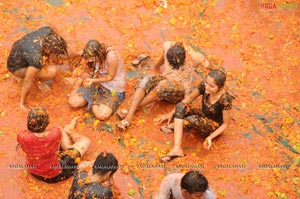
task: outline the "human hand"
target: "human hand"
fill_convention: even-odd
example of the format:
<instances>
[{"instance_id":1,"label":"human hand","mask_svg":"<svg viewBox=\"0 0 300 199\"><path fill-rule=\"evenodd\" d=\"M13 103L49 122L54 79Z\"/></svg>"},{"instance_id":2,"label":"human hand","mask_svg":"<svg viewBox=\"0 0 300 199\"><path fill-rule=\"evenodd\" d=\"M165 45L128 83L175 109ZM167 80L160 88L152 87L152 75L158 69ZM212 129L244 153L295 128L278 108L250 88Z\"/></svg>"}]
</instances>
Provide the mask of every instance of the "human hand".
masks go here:
<instances>
[{"instance_id":1,"label":"human hand","mask_svg":"<svg viewBox=\"0 0 300 199\"><path fill-rule=\"evenodd\" d=\"M212 139L208 136L205 140L203 144L203 147L208 150L211 148L212 143Z\"/></svg>"},{"instance_id":2,"label":"human hand","mask_svg":"<svg viewBox=\"0 0 300 199\"><path fill-rule=\"evenodd\" d=\"M163 122L167 120L168 125L169 124L173 118L173 113L168 113L166 114L165 114L161 116L160 117L158 120L158 124L162 124Z\"/></svg>"},{"instance_id":3,"label":"human hand","mask_svg":"<svg viewBox=\"0 0 300 199\"><path fill-rule=\"evenodd\" d=\"M83 81L83 85L86 87L91 86L94 82L95 81L91 78L88 78Z\"/></svg>"}]
</instances>

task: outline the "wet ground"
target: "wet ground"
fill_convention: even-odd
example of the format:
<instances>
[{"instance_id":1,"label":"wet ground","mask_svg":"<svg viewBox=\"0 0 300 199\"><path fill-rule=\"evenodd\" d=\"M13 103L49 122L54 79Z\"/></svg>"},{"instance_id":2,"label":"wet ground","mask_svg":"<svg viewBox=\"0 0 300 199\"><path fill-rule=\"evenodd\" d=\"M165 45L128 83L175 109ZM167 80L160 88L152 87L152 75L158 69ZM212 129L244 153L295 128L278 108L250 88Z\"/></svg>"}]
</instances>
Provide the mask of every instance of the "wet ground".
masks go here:
<instances>
[{"instance_id":1,"label":"wet ground","mask_svg":"<svg viewBox=\"0 0 300 199\"><path fill-rule=\"evenodd\" d=\"M88 40L94 38L115 47L122 53L128 74L126 87L127 95L126 101L122 106L126 108L140 72L129 64L135 56L144 52L151 54L153 60L157 60L162 51L161 47L165 40L182 40L189 43L197 50L207 55L209 60L223 67L228 76L227 87L235 95L232 126L214 142L212 149L208 151L202 148L202 139L194 132L185 132L183 141L184 151L187 156L162 166L159 160L172 146L172 134L167 135L160 132L157 117L174 107L163 102L141 110L137 113L132 126L124 133L117 132L115 126L117 119L114 114L109 121L101 122L94 120L92 115L84 110L72 110L67 103L67 95L71 89L62 79L69 74L63 67L53 84L51 92L42 92L33 87L27 100L30 106L45 105L51 116L51 126L62 126L78 115L85 115L85 121L77 126L77 131L92 139L92 145L84 160L93 160L100 151L106 150L112 152L117 156L122 167L116 174L115 198L153 198L165 174L176 172L185 172L194 168L203 172L220 199L286 198L293 199L300 198L300 155L300 82L299 78L300 26L300 2L271 1L221 0L208 1L204 0L169 1L164 9L158 0L123 1L103 0L78 1L48 0L42 1L20 0L11 2L0 3L1 20L0 27L0 100L0 198L45 199L67 198L72 179L53 185L45 184L34 179L23 169L12 168L25 163L24 154L21 150L16 150L16 133L20 130L26 128L26 113L21 112L18 108L21 86L7 71L6 62L12 44L23 35L44 25L50 25L67 40L70 48L74 51L80 51ZM199 76L203 77L207 71L199 70Z\"/></svg>"}]
</instances>

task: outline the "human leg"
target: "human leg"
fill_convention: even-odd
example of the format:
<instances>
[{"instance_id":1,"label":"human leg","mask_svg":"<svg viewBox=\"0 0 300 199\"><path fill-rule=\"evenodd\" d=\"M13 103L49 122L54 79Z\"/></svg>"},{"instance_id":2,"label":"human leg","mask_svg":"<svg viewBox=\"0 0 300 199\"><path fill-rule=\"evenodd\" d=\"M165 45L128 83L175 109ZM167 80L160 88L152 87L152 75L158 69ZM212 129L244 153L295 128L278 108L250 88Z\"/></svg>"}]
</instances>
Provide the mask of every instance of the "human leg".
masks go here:
<instances>
[{"instance_id":1,"label":"human leg","mask_svg":"<svg viewBox=\"0 0 300 199\"><path fill-rule=\"evenodd\" d=\"M196 109L191 108L191 105L182 103L178 103L176 107L174 119L174 146L172 150L166 156L161 159L162 162L168 162L175 158L176 157L183 157L184 155L182 147L181 149L183 131L184 127L184 118L185 118L190 115L194 114L199 111Z\"/></svg>"},{"instance_id":2,"label":"human leg","mask_svg":"<svg viewBox=\"0 0 300 199\"><path fill-rule=\"evenodd\" d=\"M28 68L24 68L17 70L11 73L16 77L22 79L24 79L26 75L27 69Z\"/></svg>"},{"instance_id":3,"label":"human leg","mask_svg":"<svg viewBox=\"0 0 300 199\"><path fill-rule=\"evenodd\" d=\"M124 101L125 97L125 92L116 92L112 93L112 91L108 89L103 86L100 86L98 89L98 93L99 93L94 99L92 107L92 110L96 118L100 120L105 120L109 118L116 110L120 104Z\"/></svg>"},{"instance_id":4,"label":"human leg","mask_svg":"<svg viewBox=\"0 0 300 199\"><path fill-rule=\"evenodd\" d=\"M135 112L139 106L140 102L141 102L145 95L145 92L143 88L137 88L134 93L132 99L128 112L125 118L118 123L117 126L120 130L124 130L130 126L130 122L131 122L135 113Z\"/></svg>"},{"instance_id":5,"label":"human leg","mask_svg":"<svg viewBox=\"0 0 300 199\"><path fill-rule=\"evenodd\" d=\"M79 151L81 156L83 156L88 149L90 144L90 139L85 136L76 133L75 129L77 122L80 118L81 117L77 117L73 118L70 124L66 125L62 132L63 136L62 138L61 145L62 149L65 150L72 148L77 150Z\"/></svg>"},{"instance_id":6,"label":"human leg","mask_svg":"<svg viewBox=\"0 0 300 199\"><path fill-rule=\"evenodd\" d=\"M216 122L203 116L199 115L193 115L186 117L184 120L184 127L196 129L200 134L201 137L205 138L208 136L219 127L219 124Z\"/></svg>"},{"instance_id":7,"label":"human leg","mask_svg":"<svg viewBox=\"0 0 300 199\"><path fill-rule=\"evenodd\" d=\"M100 105L94 105L92 106L92 110L96 118L100 120L105 120L109 118L113 113L113 109L103 104L98 104Z\"/></svg>"},{"instance_id":8,"label":"human leg","mask_svg":"<svg viewBox=\"0 0 300 199\"><path fill-rule=\"evenodd\" d=\"M58 70L57 71L57 67L58 66L50 64L52 65L47 65L40 70L37 74L37 77L38 79L43 81L44 80L50 80L54 79L56 75Z\"/></svg>"},{"instance_id":9,"label":"human leg","mask_svg":"<svg viewBox=\"0 0 300 199\"><path fill-rule=\"evenodd\" d=\"M87 95L88 91L85 88L81 89L80 86L81 85L83 80L80 78L79 78L75 81L74 86L72 91L69 95L68 102L70 106L74 108L78 108L82 107L87 104L87 102L84 98L83 95Z\"/></svg>"},{"instance_id":10,"label":"human leg","mask_svg":"<svg viewBox=\"0 0 300 199\"><path fill-rule=\"evenodd\" d=\"M132 99L128 112L126 116L117 126L120 130L125 130L130 124L137 109L143 105L145 105L149 103L149 102L153 102L156 98L151 92L158 84L163 78L162 76L158 75L154 75L152 76L145 76L139 83L132 97Z\"/></svg>"}]
</instances>

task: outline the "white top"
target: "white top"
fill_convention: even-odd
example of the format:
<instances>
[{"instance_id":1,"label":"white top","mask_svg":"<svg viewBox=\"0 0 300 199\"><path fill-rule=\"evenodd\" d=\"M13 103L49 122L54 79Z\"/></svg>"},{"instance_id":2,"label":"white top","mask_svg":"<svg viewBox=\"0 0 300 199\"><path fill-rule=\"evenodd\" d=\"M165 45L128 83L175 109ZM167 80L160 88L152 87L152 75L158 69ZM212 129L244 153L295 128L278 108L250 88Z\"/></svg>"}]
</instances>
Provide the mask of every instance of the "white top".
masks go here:
<instances>
[{"instance_id":1,"label":"white top","mask_svg":"<svg viewBox=\"0 0 300 199\"><path fill-rule=\"evenodd\" d=\"M175 173L169 175L164 178L160 186L159 192L156 196L155 199L169 199L172 192L173 198L174 199L184 199L181 192L181 185L180 185L182 177L186 174L180 173ZM205 192L202 198L203 199L216 199L216 196L214 192L209 188L205 191Z\"/></svg>"},{"instance_id":2,"label":"white top","mask_svg":"<svg viewBox=\"0 0 300 199\"><path fill-rule=\"evenodd\" d=\"M106 76L108 73L108 63L112 61L117 59L118 61L118 68L115 77L110 81L101 83L104 87L110 90L114 90L117 92L124 92L125 90L126 75L124 69L124 62L121 56L114 48L110 47L107 48L108 53L107 53L105 62L103 63L103 67L100 67L100 68L99 72L100 76Z\"/></svg>"}]
</instances>

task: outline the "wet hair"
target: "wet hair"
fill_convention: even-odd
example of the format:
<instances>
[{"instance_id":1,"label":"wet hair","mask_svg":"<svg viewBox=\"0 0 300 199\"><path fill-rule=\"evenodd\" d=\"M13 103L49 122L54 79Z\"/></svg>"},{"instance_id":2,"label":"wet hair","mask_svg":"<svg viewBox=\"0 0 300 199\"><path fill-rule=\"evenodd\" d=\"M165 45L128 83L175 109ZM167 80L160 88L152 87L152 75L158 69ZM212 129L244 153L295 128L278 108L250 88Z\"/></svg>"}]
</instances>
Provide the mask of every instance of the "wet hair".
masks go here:
<instances>
[{"instance_id":1,"label":"wet hair","mask_svg":"<svg viewBox=\"0 0 300 199\"><path fill-rule=\"evenodd\" d=\"M168 63L171 65L173 69L178 69L184 64L186 56L185 48L184 48L183 44L179 43L174 43L176 44L169 48L166 55Z\"/></svg>"},{"instance_id":2,"label":"wet hair","mask_svg":"<svg viewBox=\"0 0 300 199\"><path fill-rule=\"evenodd\" d=\"M218 88L222 88L225 84L226 80L226 76L224 72L218 69L214 69L212 70L208 73L208 77L209 76L214 79L215 82L218 87Z\"/></svg>"},{"instance_id":3,"label":"wet hair","mask_svg":"<svg viewBox=\"0 0 300 199\"><path fill-rule=\"evenodd\" d=\"M111 172L110 176L111 175L112 175L117 171L119 166L116 157L111 153L101 152L96 159L93 166L92 171L93 174L97 174L101 176L105 175L106 173Z\"/></svg>"},{"instance_id":4,"label":"wet hair","mask_svg":"<svg viewBox=\"0 0 300 199\"><path fill-rule=\"evenodd\" d=\"M49 123L49 116L44 107L38 107L31 109L28 114L27 119L27 126L28 130L33 131L31 132L39 133L45 131L45 130Z\"/></svg>"},{"instance_id":5,"label":"wet hair","mask_svg":"<svg viewBox=\"0 0 300 199\"><path fill-rule=\"evenodd\" d=\"M66 41L61 37L58 35L54 33L55 34L51 34L45 37L42 44L44 50L49 50L51 54L52 53L59 55L64 55L68 56L67 47Z\"/></svg>"},{"instance_id":6,"label":"wet hair","mask_svg":"<svg viewBox=\"0 0 300 199\"><path fill-rule=\"evenodd\" d=\"M197 192L205 192L208 188L208 181L205 176L200 173L200 172L192 170L186 173L181 180L181 188L184 189L191 194Z\"/></svg>"},{"instance_id":7,"label":"wet hair","mask_svg":"<svg viewBox=\"0 0 300 199\"><path fill-rule=\"evenodd\" d=\"M98 60L100 65L105 61L107 53L105 44L101 43L97 40L89 40L86 44L86 45L83 51L82 57L85 58L92 57L96 57L96 60Z\"/></svg>"}]
</instances>

